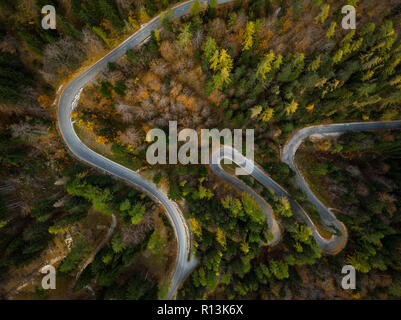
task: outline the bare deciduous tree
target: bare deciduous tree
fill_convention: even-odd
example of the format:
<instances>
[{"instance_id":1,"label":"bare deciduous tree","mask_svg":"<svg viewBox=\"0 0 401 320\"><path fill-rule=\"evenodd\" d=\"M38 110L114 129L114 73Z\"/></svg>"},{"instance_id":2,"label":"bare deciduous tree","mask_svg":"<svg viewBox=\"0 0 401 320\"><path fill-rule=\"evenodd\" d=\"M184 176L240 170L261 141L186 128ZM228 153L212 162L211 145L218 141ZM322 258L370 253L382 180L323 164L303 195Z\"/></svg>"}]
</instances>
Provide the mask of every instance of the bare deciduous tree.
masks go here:
<instances>
[{"instance_id":1,"label":"bare deciduous tree","mask_svg":"<svg viewBox=\"0 0 401 320\"><path fill-rule=\"evenodd\" d=\"M7 52L11 54L15 54L16 53L19 46L19 44L18 40L9 34L7 34L0 43L0 51L5 52Z\"/></svg>"},{"instance_id":2,"label":"bare deciduous tree","mask_svg":"<svg viewBox=\"0 0 401 320\"><path fill-rule=\"evenodd\" d=\"M164 77L169 73L169 69L167 63L162 59L152 60L150 67L152 72L159 76L160 78Z\"/></svg>"},{"instance_id":3,"label":"bare deciduous tree","mask_svg":"<svg viewBox=\"0 0 401 320\"><path fill-rule=\"evenodd\" d=\"M177 46L175 44L168 41L163 41L160 46L160 51L163 58L169 62L173 63L177 58L177 54L178 50Z\"/></svg>"},{"instance_id":4,"label":"bare deciduous tree","mask_svg":"<svg viewBox=\"0 0 401 320\"><path fill-rule=\"evenodd\" d=\"M131 111L133 108L130 106L122 104L118 104L120 105L116 105L116 109L119 114L120 114L123 121L127 123L131 123L132 122L134 117L132 112Z\"/></svg>"},{"instance_id":5,"label":"bare deciduous tree","mask_svg":"<svg viewBox=\"0 0 401 320\"><path fill-rule=\"evenodd\" d=\"M133 146L134 148L140 144L143 140L144 136L143 136L142 132L137 129L133 127L131 127L119 135L120 141L125 144Z\"/></svg>"},{"instance_id":6,"label":"bare deciduous tree","mask_svg":"<svg viewBox=\"0 0 401 320\"><path fill-rule=\"evenodd\" d=\"M127 0L116 0L117 5L125 10L129 10L134 2L142 2L144 1Z\"/></svg>"},{"instance_id":7,"label":"bare deciduous tree","mask_svg":"<svg viewBox=\"0 0 401 320\"><path fill-rule=\"evenodd\" d=\"M223 42L223 41L225 38L227 33L227 29L225 21L220 18L215 18L210 24L210 36L216 40L219 43Z\"/></svg>"},{"instance_id":8,"label":"bare deciduous tree","mask_svg":"<svg viewBox=\"0 0 401 320\"><path fill-rule=\"evenodd\" d=\"M45 126L40 124L38 124L32 125L26 122L20 122L10 126L13 138L19 138L32 143L33 142L39 137L37 136L43 136L48 134L48 133Z\"/></svg>"},{"instance_id":9,"label":"bare deciduous tree","mask_svg":"<svg viewBox=\"0 0 401 320\"><path fill-rule=\"evenodd\" d=\"M53 43L47 45L44 52L43 65L43 71L47 74L57 74L70 71L75 68L79 66L83 59L85 59L86 55L85 51L81 45L71 39L67 37L64 37Z\"/></svg>"},{"instance_id":10,"label":"bare deciduous tree","mask_svg":"<svg viewBox=\"0 0 401 320\"><path fill-rule=\"evenodd\" d=\"M243 11L241 11L238 15L236 20L233 26L233 30L237 33L238 33L245 28L248 18L245 12Z\"/></svg>"},{"instance_id":11,"label":"bare deciduous tree","mask_svg":"<svg viewBox=\"0 0 401 320\"><path fill-rule=\"evenodd\" d=\"M104 51L104 48L102 43L96 35L95 35L85 27L82 29L83 37L83 42L85 45L88 55L88 56L92 54L99 54L99 53Z\"/></svg>"},{"instance_id":12,"label":"bare deciduous tree","mask_svg":"<svg viewBox=\"0 0 401 320\"><path fill-rule=\"evenodd\" d=\"M201 46L204 40L204 33L202 29L197 29L199 30L195 31L194 36L193 34L192 44L195 50L199 49Z\"/></svg>"},{"instance_id":13,"label":"bare deciduous tree","mask_svg":"<svg viewBox=\"0 0 401 320\"><path fill-rule=\"evenodd\" d=\"M127 245L137 244L142 242L145 238L147 233L154 227L153 216L150 214L146 214L143 218L140 223L136 225L122 226L121 231L121 239L124 244Z\"/></svg>"},{"instance_id":14,"label":"bare deciduous tree","mask_svg":"<svg viewBox=\"0 0 401 320\"><path fill-rule=\"evenodd\" d=\"M124 75L120 70L116 70L116 71L109 73L109 77L108 78L110 81L115 83L120 81L124 80Z\"/></svg>"}]
</instances>

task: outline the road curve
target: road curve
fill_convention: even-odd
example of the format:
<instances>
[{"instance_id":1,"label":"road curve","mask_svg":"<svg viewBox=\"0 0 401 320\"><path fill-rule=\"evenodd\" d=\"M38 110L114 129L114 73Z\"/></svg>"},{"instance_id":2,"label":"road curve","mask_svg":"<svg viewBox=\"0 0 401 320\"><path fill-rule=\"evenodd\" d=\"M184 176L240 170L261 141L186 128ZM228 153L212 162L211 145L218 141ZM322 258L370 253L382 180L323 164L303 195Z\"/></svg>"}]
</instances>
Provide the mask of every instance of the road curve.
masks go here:
<instances>
[{"instance_id":1,"label":"road curve","mask_svg":"<svg viewBox=\"0 0 401 320\"><path fill-rule=\"evenodd\" d=\"M307 127L295 133L294 135L286 144L281 155L282 161L288 164L296 174L296 181L299 187L307 194L309 201L315 205L321 217L321 221L324 226L333 229L333 227L339 231L338 234L334 234L328 240L321 236L316 226L310 217L296 201L291 198L287 191L278 184L270 177L255 163L251 160L245 157L236 150L229 146L225 146L214 151L212 155L212 162L211 167L215 174L240 190L249 194L260 204L266 215L269 228L275 239L268 245L273 246L279 242L282 235L276 218L273 211L266 201L242 181L232 175L228 174L221 166L222 159L229 159L246 171L264 186L273 190L277 196L287 198L294 213L303 218L312 231L314 239L325 254L336 254L344 248L347 242L348 237L348 233L344 224L337 219L333 213L320 202L310 189L308 185L295 164L294 159L296 153L299 147L306 138L313 134L324 134L343 133L351 131L367 131L380 130L401 129L401 121L388 121L386 122L377 122L355 123L324 125Z\"/></svg>"},{"instance_id":2,"label":"road curve","mask_svg":"<svg viewBox=\"0 0 401 320\"><path fill-rule=\"evenodd\" d=\"M224 146L212 152L210 168L216 175L241 191L249 194L261 207L265 213L269 230L273 236L273 240L268 245L273 246L280 242L282 235L279 224L270 205L258 194L251 188L235 176L228 173L222 168L221 163L225 158L235 163L267 187L271 185L266 185L257 178L258 176L257 171L260 172L256 167L255 163L249 159L245 157L235 149L230 146Z\"/></svg>"},{"instance_id":3,"label":"road curve","mask_svg":"<svg viewBox=\"0 0 401 320\"><path fill-rule=\"evenodd\" d=\"M313 193L297 167L294 160L297 151L306 138L314 134L342 134L348 132L388 130L401 129L401 121L383 121L381 122L358 122L338 124L322 125L312 126L304 128L296 132L293 136L285 145L281 154L281 160L289 166L296 174L296 184L308 195L308 200L316 206L324 224L329 227L333 226L342 233L338 236L333 236L329 242L325 241L319 243L322 249L328 253L335 254L342 250L346 245L348 234L347 230L343 223L337 220L334 214L327 208L320 201ZM309 226L313 226L313 222L305 212L301 212L306 220Z\"/></svg>"},{"instance_id":4,"label":"road curve","mask_svg":"<svg viewBox=\"0 0 401 320\"><path fill-rule=\"evenodd\" d=\"M83 87L93 80L106 67L109 62L114 62L123 56L127 50L131 49L139 45L150 36L152 30L159 28L160 15L153 19L125 41L88 69L69 82L63 90L58 101L58 121L59 129L65 143L75 157L84 162L118 178L127 182L148 195L163 206L174 229L178 247L175 267L171 281L167 298L172 298L181 283L192 270L197 263L195 258L191 256L191 249L190 232L182 213L177 204L170 200L164 192L157 188L155 184L143 178L138 174L104 157L90 149L84 144L81 141L75 133L71 119L71 113L76 106ZM175 19L189 13L190 7L194 0L180 4L172 9ZM219 5L233 0L218 0Z\"/></svg>"},{"instance_id":5,"label":"road curve","mask_svg":"<svg viewBox=\"0 0 401 320\"><path fill-rule=\"evenodd\" d=\"M83 87L94 79L106 67L109 62L114 62L123 56L130 49L141 44L150 34L152 30L159 28L160 17L156 17L112 51L88 69L69 82L62 92L58 102L58 119L59 129L64 141L74 156L86 163L127 182L148 195L154 200L163 206L173 227L177 241L177 256L167 298L173 298L180 285L197 264L197 260L191 255L191 250L190 232L179 206L168 198L166 194L159 189L151 182L143 178L138 174L104 157L90 149L80 141L74 130L70 114L76 106ZM323 250L329 253L336 253L344 247L346 242L346 228L320 202L313 194L299 172L294 163L294 156L301 143L310 135L316 133L326 133L389 129L397 129L401 127L401 122L361 123L310 127L300 130L286 145L282 154L282 160L296 172L298 185L308 194L309 200L316 205L324 221L342 231L340 236L334 236L328 241L321 237L306 212L294 201L290 197L287 192L266 174L255 164L238 153L240 161L235 162L246 170L252 164L251 174L262 184L273 189L277 195L287 197L290 201L293 211L300 213L311 227L315 238ZM226 146L212 154L217 162L213 161L211 167L216 174L241 190L248 193L261 205L265 212L269 226L274 238L270 245L278 243L282 237L279 225L270 206L255 192L240 180L228 174L221 168L219 160L223 159ZM172 8L175 19L188 13L191 5L195 0L191 0ZM233 0L218 0L219 4L230 2Z\"/></svg>"},{"instance_id":6,"label":"road curve","mask_svg":"<svg viewBox=\"0 0 401 320\"><path fill-rule=\"evenodd\" d=\"M278 184L255 163L241 154L236 150L227 146L225 146L213 152L212 157L213 161L211 167L215 174L228 182L240 190L249 194L260 204L265 213L270 232L274 235L274 240L268 245L273 246L281 240L282 235L277 218L269 205L267 205L266 201L239 179L229 174L222 168L220 163L224 159L229 159L246 171L264 186L273 190L276 195L281 198L284 197L288 199L293 213L304 219L307 224L312 230L314 239L325 253L332 253L340 251L346 243L343 240L346 235L345 227L334 217L333 221L329 220L340 230L343 231L340 236L333 235L330 240L327 240L320 235L317 228L309 216L297 202L291 198L287 191ZM326 217L322 215L322 221Z\"/></svg>"}]
</instances>

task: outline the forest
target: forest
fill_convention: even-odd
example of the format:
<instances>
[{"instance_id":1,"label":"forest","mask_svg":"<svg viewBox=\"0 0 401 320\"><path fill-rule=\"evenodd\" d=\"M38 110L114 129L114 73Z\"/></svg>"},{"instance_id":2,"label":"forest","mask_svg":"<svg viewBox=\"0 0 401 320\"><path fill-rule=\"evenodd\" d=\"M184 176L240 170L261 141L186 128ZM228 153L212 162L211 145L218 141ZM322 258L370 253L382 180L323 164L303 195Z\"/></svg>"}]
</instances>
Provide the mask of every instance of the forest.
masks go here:
<instances>
[{"instance_id":1,"label":"forest","mask_svg":"<svg viewBox=\"0 0 401 320\"><path fill-rule=\"evenodd\" d=\"M400 132L347 134L326 140L306 141L297 154L297 163L312 189L348 228L350 236L346 249L336 256L324 255L313 238L311 229L293 213L287 199L278 197L251 177L242 180L264 198L279 218L284 233L282 241L274 247L267 246L272 237L263 211L253 198L220 180L206 165L150 165L146 162L147 132L155 127L168 131L168 121L177 121L179 129L255 129L255 161L301 205L319 226L318 211L296 185L294 172L279 159L283 145L296 130L310 125L363 121L400 120L401 84L401 5L393 0L376 1L366 0L236 0L221 6L212 0L207 7L195 0L188 15L174 21L170 7L177 1L123 0L45 1L56 6L58 29L46 31L40 29L40 9L44 1L1 1L0 26L0 160L4 177L0 187L0 263L3 278L11 268L27 266L57 238L62 239L93 210L100 216L117 216L118 223L109 242L97 252L85 269L80 270L97 246L78 236L59 262L58 271L70 280L79 275L70 292L80 292L88 286L94 289L96 299L162 299L168 287L165 275L170 272L175 258L175 235L162 210L146 196L126 185L78 163L67 151L58 135L55 98L59 87L81 68L100 58L161 11L161 28L153 31L145 45L127 51L123 58L111 64L83 89L77 109L71 114L76 132L82 141L102 155L149 178L160 188L168 188L168 197L181 205L192 233L192 252L201 261L178 291L178 299L387 299L401 296L399 217L401 213L399 180ZM358 290L350 292L341 290L341 266L353 264L358 272ZM341 8L347 3L357 8L358 26L356 30L343 30ZM136 271L152 266L150 274ZM320 226L325 236L333 231ZM11 204L5 199L16 198Z\"/></svg>"},{"instance_id":2,"label":"forest","mask_svg":"<svg viewBox=\"0 0 401 320\"><path fill-rule=\"evenodd\" d=\"M313 188L321 196L323 201L331 205L335 203L341 218L352 231L346 250L336 260L343 259L365 275L376 271L388 286L388 293L399 297L400 291L400 279L399 275L400 259L398 247L400 242L400 219L399 214L400 192L400 131L348 133L335 138L312 141L308 141L299 152L298 160L302 165L303 172ZM325 190L319 190L319 185L331 186ZM308 162L301 161L306 152L308 156ZM378 294L384 294L385 290L381 289Z\"/></svg>"},{"instance_id":3,"label":"forest","mask_svg":"<svg viewBox=\"0 0 401 320\"><path fill-rule=\"evenodd\" d=\"M157 297L158 287L174 260L175 244L172 228L162 212L149 198L133 189L82 166L68 154L57 132L56 97L61 85L75 72L95 59L100 57L131 34L158 13L176 1L119 1L101 0L79 1L5 0L0 2L0 122L0 233L1 237L0 262L0 297L5 298L20 297L17 288L34 275L34 279L40 279L40 267L45 262L56 261L62 275L59 286L65 289L50 296L41 290L39 285L25 287L29 298L63 298L67 296L88 299L87 295L73 295L74 277L88 257L94 252L97 242L104 234L96 228L108 223L111 215L117 215L118 223L113 236L116 253L115 262L124 273L132 273L132 268L139 268L137 260L142 260L142 269L149 269L149 275L137 275L127 285L127 299L140 299L142 295L135 296L132 289L148 281L145 297ZM55 6L57 14L57 30L43 30L41 26L41 7L49 4ZM103 268L112 267L113 251L102 267L98 265L96 275ZM117 272L107 276L110 282L114 277L123 278ZM132 259L138 255L142 255L133 263ZM87 271L85 279L90 282ZM72 247L68 243L72 236ZM126 252L122 261L122 250Z\"/></svg>"},{"instance_id":4,"label":"forest","mask_svg":"<svg viewBox=\"0 0 401 320\"><path fill-rule=\"evenodd\" d=\"M360 249L332 257L324 257L311 236L311 230L293 216L288 203L266 190L250 177L243 180L260 192L280 217L286 235L283 243L269 250L266 245L270 237L260 211L254 202L221 182L205 167L173 165L147 167L144 154L149 142L144 140L150 128L161 128L168 132L168 121L177 121L179 128L254 128L256 133L256 161L299 202L319 224L319 218L316 209L296 186L293 171L279 160L279 149L294 130L313 124L357 121L399 119L399 69L401 49L398 37L400 7L395 6L379 15L366 14L370 19L360 18L360 29L346 31L341 28L341 4L312 1L310 15L304 13L309 6L301 1L280 2L281 10L277 11L272 1L239 1L230 6L219 8L211 4L204 10L197 4L192 6L190 16L177 22L164 15L161 30L153 32L147 45L127 52L126 56L108 67L93 85L86 87L74 116L79 122L79 127L93 133L106 155L124 164L128 158L134 167L150 171L156 184L169 184L169 198L189 206L187 218L194 236L194 253L201 257L201 262L179 293L181 298L280 298L294 296L308 297L302 286L312 281L316 286L322 280L310 265L329 278L311 298L342 296L350 298L372 295L375 287L350 295L338 292L339 282L333 271L345 261L370 264L368 272L374 280L377 270L384 271L374 260L383 259L370 250L370 262L366 262L364 240L356 239ZM358 2L358 11L371 13L375 6L368 1ZM349 227L356 223L337 215ZM389 268L398 268L388 260ZM386 294L394 294L393 287ZM288 44L282 39L292 39ZM397 261L398 255L390 260Z\"/></svg>"}]
</instances>

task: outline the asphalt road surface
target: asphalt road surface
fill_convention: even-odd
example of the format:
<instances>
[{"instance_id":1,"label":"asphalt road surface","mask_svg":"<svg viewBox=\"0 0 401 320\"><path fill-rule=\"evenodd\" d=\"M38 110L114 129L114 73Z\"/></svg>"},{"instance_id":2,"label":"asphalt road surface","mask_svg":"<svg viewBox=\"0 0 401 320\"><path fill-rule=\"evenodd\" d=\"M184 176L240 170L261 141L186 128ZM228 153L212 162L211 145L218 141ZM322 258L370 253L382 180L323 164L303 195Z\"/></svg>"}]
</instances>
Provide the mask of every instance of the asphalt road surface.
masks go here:
<instances>
[{"instance_id":1,"label":"asphalt road surface","mask_svg":"<svg viewBox=\"0 0 401 320\"><path fill-rule=\"evenodd\" d=\"M335 231L340 231L334 234L328 240L321 236L318 229L313 221L309 216L297 202L291 198L287 191L278 184L269 176L255 163L252 160L248 159L231 147L225 146L213 152L211 167L215 174L240 190L249 194L260 204L265 213L270 230L275 239L269 244L272 246L278 243L281 239L281 233L279 223L276 218L273 211L263 198L262 198L242 181L234 176L226 172L221 166L221 161L226 158L232 161L256 179L264 186L273 190L278 197L284 197L288 199L293 212L302 218L312 230L314 239L322 250L327 254L336 254L344 248L347 242L348 237L348 233L345 225L336 218L318 199L313 193L295 165L294 158L299 147L305 139L314 134L340 134L352 131L371 131L397 129L401 129L401 121L389 121L381 122L351 123L313 126L302 129L295 133L291 139L287 142L282 152L281 157L282 161L288 164L292 170L296 172L296 181L298 186L307 194L309 201L316 206L321 218L322 225Z\"/></svg>"},{"instance_id":2,"label":"asphalt road surface","mask_svg":"<svg viewBox=\"0 0 401 320\"><path fill-rule=\"evenodd\" d=\"M178 205L169 199L166 194L153 183L145 179L135 172L108 159L95 152L84 145L75 133L71 119L71 113L76 106L82 88L95 79L98 74L107 67L108 62L114 62L123 56L127 51L139 45L150 36L152 30L159 28L159 17L156 17L116 48L88 69L69 82L62 92L58 102L58 119L60 132L66 144L74 156L84 162L124 181L147 194L155 201L163 206L173 227L177 241L177 258L171 281L167 298L171 299L175 296L177 289L197 264L197 260L191 254L191 234L184 217ZM309 217L295 201L291 200L286 191L275 182L255 164L252 174L262 184L271 188L280 196L285 196L289 198L293 210L303 215L313 231L315 239L326 252L336 253L345 246L346 228L319 201L310 190L294 164L294 156L299 146L306 137L314 133L340 132L370 130L393 129L401 127L401 122L387 122L383 123L370 123L348 124L312 127L301 130L288 142L283 152L282 158L297 174L297 181L300 187L307 193L309 198L318 208L323 220L342 231L340 236L334 236L329 242L321 237ZM215 173L239 189L250 194L264 209L270 229L275 238L270 245L278 243L282 237L279 225L270 206L259 195L237 178L228 174L218 165L210 165ZM194 1L192 0L177 6L172 9L176 18L189 13L190 6ZM248 165L250 160L243 157L242 162ZM233 0L219 0L219 5ZM220 157L222 153L214 153L214 157Z\"/></svg>"},{"instance_id":3,"label":"asphalt road surface","mask_svg":"<svg viewBox=\"0 0 401 320\"><path fill-rule=\"evenodd\" d=\"M314 134L340 134L348 132L387 130L396 129L401 129L401 121L385 121L381 122L359 122L339 124L312 126L300 130L287 142L282 151L281 158L296 174L296 184L308 195L308 200L316 206L325 226L333 226L342 233L339 235L334 235L330 241L326 241L319 236L316 228L312 228L316 240L322 249L328 253L335 254L342 250L346 245L348 234L347 230L343 223L337 220L335 216L331 213L329 209L324 206L313 193L305 180L302 176L295 163L294 158L299 147L306 138ZM300 214L304 216L309 226L313 227L313 223L304 211Z\"/></svg>"},{"instance_id":4,"label":"asphalt road surface","mask_svg":"<svg viewBox=\"0 0 401 320\"><path fill-rule=\"evenodd\" d=\"M166 194L159 189L151 182L143 178L138 174L102 156L90 149L80 141L74 130L70 115L73 110L76 106L82 88L93 80L100 72L106 68L109 62L114 62L125 55L126 51L139 45L150 36L152 30L159 28L159 22L160 18L156 17L144 26L120 45L109 53L95 64L72 80L64 89L60 96L58 104L58 115L59 129L66 144L74 156L90 165L127 182L147 194L165 208L167 215L173 226L177 241L178 250L176 263L171 282L167 299L174 297L177 289L196 265L197 261L190 253L191 245L190 232L188 226L178 205L169 199ZM189 13L190 6L195 1L189 1L172 8L176 18ZM218 3L224 3L232 0L222 0Z\"/></svg>"}]
</instances>

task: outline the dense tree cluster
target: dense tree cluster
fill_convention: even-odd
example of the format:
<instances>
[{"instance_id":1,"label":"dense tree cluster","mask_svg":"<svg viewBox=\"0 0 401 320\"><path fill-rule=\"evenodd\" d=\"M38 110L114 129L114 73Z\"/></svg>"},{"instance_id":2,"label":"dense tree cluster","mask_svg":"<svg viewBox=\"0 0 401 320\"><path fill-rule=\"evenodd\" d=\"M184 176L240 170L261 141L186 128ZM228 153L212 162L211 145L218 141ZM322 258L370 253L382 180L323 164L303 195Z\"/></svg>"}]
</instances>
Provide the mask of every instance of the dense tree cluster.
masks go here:
<instances>
[{"instance_id":1,"label":"dense tree cluster","mask_svg":"<svg viewBox=\"0 0 401 320\"><path fill-rule=\"evenodd\" d=\"M168 197L185 205L185 214L194 237L193 250L202 261L178 293L183 298L253 298L285 297L287 291L298 292L306 274L317 283L316 270L334 273L344 263L352 264L369 278L373 274L391 278L392 283L377 292L400 297L399 252L399 134L394 132L381 136L365 133L344 135L333 144L327 141L316 145L305 164L312 186L336 184L338 193L334 207L341 207L343 214L338 214L350 230L350 239L346 251L335 257L322 257L309 228L292 213L288 199L280 198L250 177L242 179L265 199L279 218L284 234L282 242L272 249L266 245L272 239L264 213L251 196L230 189L203 166L172 165L147 167L145 156L147 146L146 133L152 128L167 129L169 121L177 120L179 128L255 128L256 160L319 224L319 215L304 193L295 187L294 173L280 161L280 147L295 129L316 123L396 119L400 118L401 86L401 45L399 38L400 7L390 7L391 1L383 0L379 4L368 1L238 0L221 7L213 0L207 5L195 0L188 15L175 22L170 9L161 16L161 29L153 31L148 42L139 48L129 50L123 58L109 65L94 83L84 89L77 109L72 115L79 136L101 148L103 154L133 170L148 170L158 186L168 183ZM155 276L136 272L131 263L146 250L160 258L173 236L172 230L157 229L149 214L156 207L147 197L108 177L79 166L72 166L56 136L54 86L89 59L100 56L159 12L178 2L173 0L71 0L2 0L0 6L0 174L6 178L0 188L0 270L3 276L12 267L26 266L43 252L52 240L68 231L71 226L85 218L90 208L107 215L118 215L119 224L110 241L82 272L75 286L75 292L96 282L97 299L141 299L164 298L168 286ZM92 252L92 246L83 240L75 242L70 252L60 263L59 272L71 278ZM341 30L341 6L351 3L361 10L357 30ZM42 179L31 189L40 190L34 200L10 201L11 189ZM57 30L42 30L40 8L49 3L57 9ZM133 230L144 236L134 239L126 234ZM58 187L54 187L56 176L67 180ZM317 189L319 195L326 197L327 193ZM164 226L170 224L164 216Z\"/></svg>"},{"instance_id":2,"label":"dense tree cluster","mask_svg":"<svg viewBox=\"0 0 401 320\"><path fill-rule=\"evenodd\" d=\"M316 190L319 184L334 185L328 192L320 193L329 204L335 202L339 211L337 215L346 225L351 232L348 244L344 252L337 257L330 259L333 264L337 264L343 261L354 266L359 272L368 274L372 271L390 274L394 279L394 285L380 290L392 296L400 296L399 290L394 290L399 284L399 278L398 274L400 259L398 248L400 244L400 205L401 201L400 188L400 145L401 133L397 131L380 133L366 132L345 134L334 140L318 141L314 143L309 142L301 152L300 157L307 151L309 161L301 166L307 175L312 187ZM318 170L308 170L311 168L321 168Z\"/></svg>"},{"instance_id":3,"label":"dense tree cluster","mask_svg":"<svg viewBox=\"0 0 401 320\"><path fill-rule=\"evenodd\" d=\"M0 227L1 241L0 260L2 277L9 278L6 272L12 267L33 266L53 243L86 217L90 208L95 207L108 214L115 213L119 215L125 228L135 227L142 228L142 220L151 205L149 200L137 192L123 191L112 182L93 177L85 179L77 172L65 175L64 171L74 160L67 156L56 131L55 114L56 106L55 93L62 81L89 59L100 56L116 44L131 34L161 10L165 9L177 1L125 1L98 0L78 1L6 0L0 2L0 172L2 179L0 186ZM53 5L56 9L57 30L44 30L41 26L42 15L41 10L44 5ZM117 145L113 149L123 162L129 155ZM125 93L124 83L117 83L112 90L121 95ZM68 188L71 195L63 188L65 178L69 179ZM107 95L109 87L105 82L102 86L102 92ZM150 223L146 217L146 227ZM155 251L158 245L154 240ZM140 161L136 166L142 166ZM107 204L110 199L113 203Z\"/></svg>"},{"instance_id":4,"label":"dense tree cluster","mask_svg":"<svg viewBox=\"0 0 401 320\"><path fill-rule=\"evenodd\" d=\"M281 1L279 11L274 1L237 1L220 9L213 3L204 8L199 1L192 5L189 16L173 22L170 11L162 16L162 29L152 32L149 43L138 49L129 50L124 58L109 67L94 86L85 90L76 116L89 128L93 125L93 131L111 145L112 156L121 163L137 168L145 166L146 132L151 128L163 128L167 133L168 121L177 120L179 128L242 127L254 128L256 133L256 161L304 208L326 236L331 234L320 225L320 216L305 194L295 186L294 172L280 160L280 147L295 129L316 123L358 120L385 120L399 117L400 88L398 79L401 49L396 27L391 21L399 19L399 13L396 9L379 13L374 21L363 18L358 23L361 27L356 30L341 30L341 4L324 1L312 1L310 9L305 1ZM328 269L308 227L293 214L288 199L278 197L251 178L242 179L265 198L279 217L285 232L283 242L271 251L265 246L271 238L264 215L252 198L234 193L229 196L221 183L202 166L152 166L153 180L156 184L168 182L170 199L184 202L189 206L187 218L195 238L194 251L201 259L201 263L179 293L184 298L200 298L213 295L222 286L225 290L224 297L265 297L265 292L274 291L276 287L298 289L303 268L312 265ZM316 163L310 166L310 172L320 175L328 175L331 169L325 164ZM90 102L92 96L102 105L103 115L99 117L97 107ZM357 3L361 10L371 10L371 3ZM308 10L312 11L310 15L302 15ZM377 244L380 237L373 237ZM356 260L352 254L347 258Z\"/></svg>"},{"instance_id":5,"label":"dense tree cluster","mask_svg":"<svg viewBox=\"0 0 401 320\"><path fill-rule=\"evenodd\" d=\"M85 268L76 282L74 290L79 291L95 279L97 288L97 299L111 299L144 300L157 299L158 293L157 281L150 276L130 270L129 267L132 262L149 243L153 230L148 232L144 241L137 245L123 246L121 240L119 240L118 231L115 235L111 244L102 249L96 256L93 262ZM72 260L73 250L70 255L66 258L66 261ZM80 256L82 257L84 251L82 249ZM63 262L62 267L67 262Z\"/></svg>"}]
</instances>

